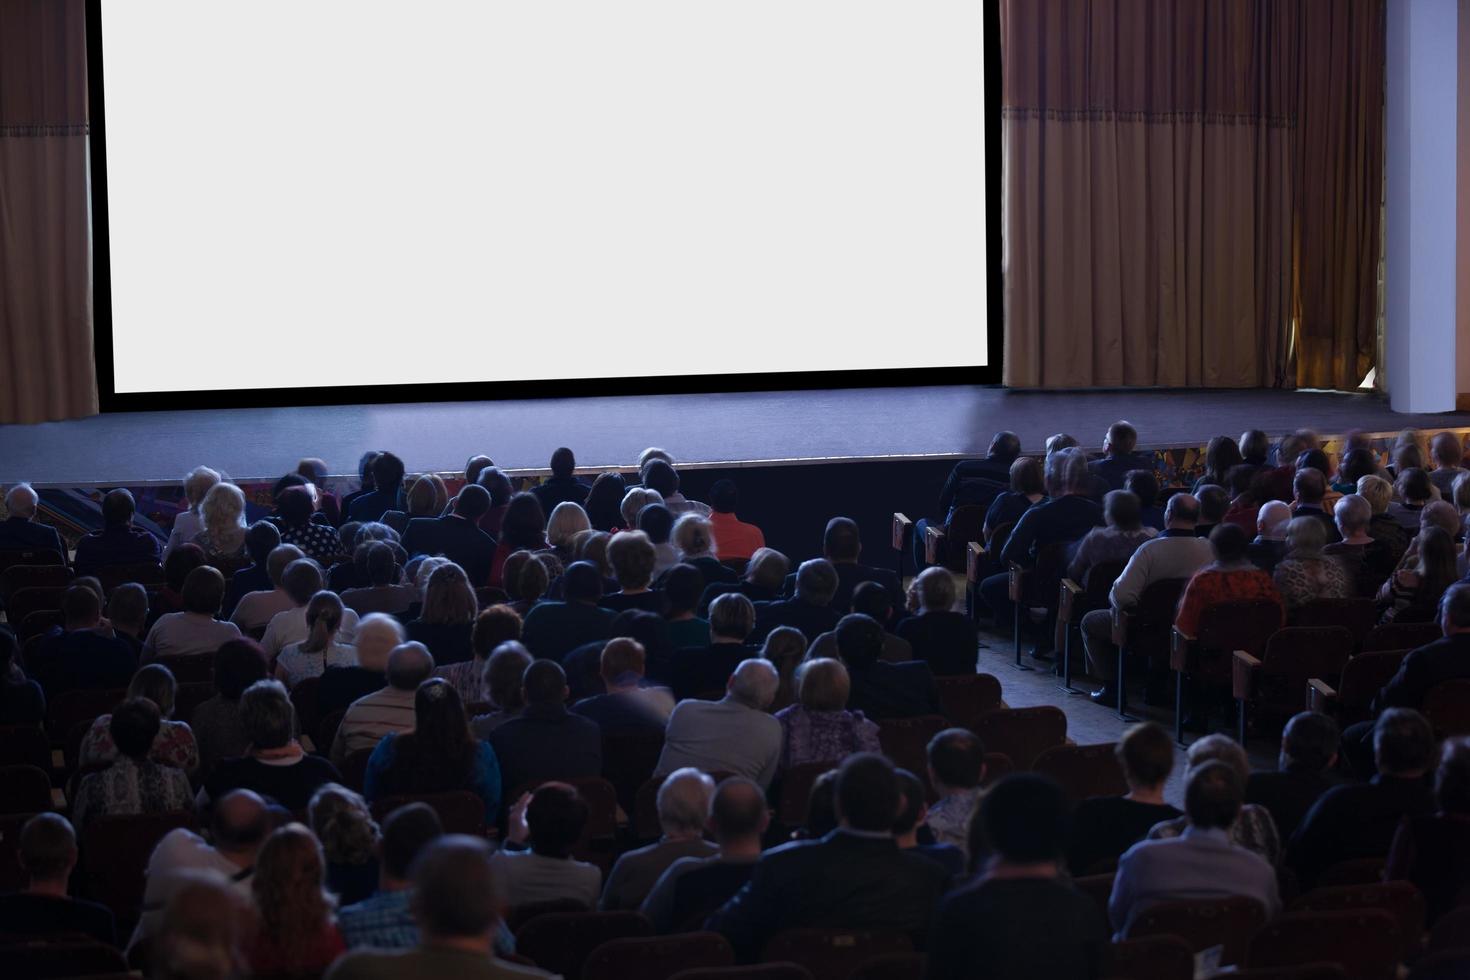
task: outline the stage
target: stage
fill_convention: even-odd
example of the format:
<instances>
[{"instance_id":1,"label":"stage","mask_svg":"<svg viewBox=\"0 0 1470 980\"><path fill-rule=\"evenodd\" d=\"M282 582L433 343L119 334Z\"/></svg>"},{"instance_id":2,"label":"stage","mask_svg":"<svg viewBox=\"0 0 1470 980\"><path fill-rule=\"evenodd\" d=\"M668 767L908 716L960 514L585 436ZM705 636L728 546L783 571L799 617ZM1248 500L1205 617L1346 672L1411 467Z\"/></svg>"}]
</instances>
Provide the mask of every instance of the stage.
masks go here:
<instances>
[{"instance_id":1,"label":"stage","mask_svg":"<svg viewBox=\"0 0 1470 980\"><path fill-rule=\"evenodd\" d=\"M506 469L531 475L544 469L554 447L572 446L583 469L630 465L647 445L666 447L684 467L720 468L855 462L935 461L983 452L992 432L1005 428L1019 433L1026 452L1038 452L1046 435L1069 431L1088 449L1098 449L1108 423L1124 417L1139 427L1141 449L1179 449L1203 446L1211 436L1260 428L1275 436L1303 426L1330 437L1354 429L1387 435L1409 426L1428 430L1470 427L1470 413L1408 415L1391 412L1386 399L1375 395L1267 390L1203 390L1023 391L992 387L950 386L499 401L114 414L64 422L0 427L0 486L25 479L42 486L144 485L177 481L190 467L206 462L242 482L275 478L306 455L324 458L333 474L354 475L359 455L366 449L391 449L403 457L411 471L458 471L471 454L485 453Z\"/></svg>"}]
</instances>

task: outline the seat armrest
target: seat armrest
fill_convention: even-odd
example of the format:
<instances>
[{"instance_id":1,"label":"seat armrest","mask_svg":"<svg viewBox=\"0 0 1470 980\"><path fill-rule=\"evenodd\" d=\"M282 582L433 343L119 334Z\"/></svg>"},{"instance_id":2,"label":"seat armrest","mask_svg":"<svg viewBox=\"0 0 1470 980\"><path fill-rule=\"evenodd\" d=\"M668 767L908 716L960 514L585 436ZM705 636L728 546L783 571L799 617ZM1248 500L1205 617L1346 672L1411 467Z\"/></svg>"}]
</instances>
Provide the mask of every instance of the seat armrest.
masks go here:
<instances>
[{"instance_id":1,"label":"seat armrest","mask_svg":"<svg viewBox=\"0 0 1470 980\"><path fill-rule=\"evenodd\" d=\"M896 550L903 551L906 547L913 529L913 523L903 512L894 512L892 516L892 547Z\"/></svg>"},{"instance_id":2,"label":"seat armrest","mask_svg":"<svg viewBox=\"0 0 1470 980\"><path fill-rule=\"evenodd\" d=\"M1111 639L1113 644L1120 648L1125 647L1133 618L1132 610L1124 608L1112 607L1112 632Z\"/></svg>"},{"instance_id":3,"label":"seat armrest","mask_svg":"<svg viewBox=\"0 0 1470 980\"><path fill-rule=\"evenodd\" d=\"M1189 658L1193 650L1194 638L1176 628L1172 629L1171 638L1170 665L1172 670L1181 671L1186 670Z\"/></svg>"},{"instance_id":4,"label":"seat armrest","mask_svg":"<svg viewBox=\"0 0 1470 980\"><path fill-rule=\"evenodd\" d=\"M944 563L945 544L947 539L946 531L934 525L926 526L924 545L926 562L930 565L939 565Z\"/></svg>"},{"instance_id":5,"label":"seat armrest","mask_svg":"<svg viewBox=\"0 0 1470 980\"><path fill-rule=\"evenodd\" d=\"M1249 700L1252 694L1254 673L1261 667L1261 661L1246 651L1237 650L1233 652L1232 665L1232 678L1233 696L1239 700Z\"/></svg>"},{"instance_id":6,"label":"seat armrest","mask_svg":"<svg viewBox=\"0 0 1470 980\"><path fill-rule=\"evenodd\" d=\"M1059 623L1069 625L1073 623L1077 609L1078 599L1083 593L1083 588L1076 582L1068 578L1063 578L1060 585L1058 602L1057 619Z\"/></svg>"},{"instance_id":7,"label":"seat armrest","mask_svg":"<svg viewBox=\"0 0 1470 980\"><path fill-rule=\"evenodd\" d=\"M982 577L981 573L987 557L987 550L978 542L969 542L966 551L966 581L973 585L978 584Z\"/></svg>"},{"instance_id":8,"label":"seat armrest","mask_svg":"<svg viewBox=\"0 0 1470 980\"><path fill-rule=\"evenodd\" d=\"M1020 603L1024 594L1024 582L1027 569L1015 562L1008 562L1007 566L1008 582L1008 597L1012 602Z\"/></svg>"},{"instance_id":9,"label":"seat armrest","mask_svg":"<svg viewBox=\"0 0 1470 980\"><path fill-rule=\"evenodd\" d=\"M1331 714L1336 707L1338 700L1338 692L1325 681L1319 678L1313 678L1308 681L1306 691L1306 710Z\"/></svg>"}]
</instances>

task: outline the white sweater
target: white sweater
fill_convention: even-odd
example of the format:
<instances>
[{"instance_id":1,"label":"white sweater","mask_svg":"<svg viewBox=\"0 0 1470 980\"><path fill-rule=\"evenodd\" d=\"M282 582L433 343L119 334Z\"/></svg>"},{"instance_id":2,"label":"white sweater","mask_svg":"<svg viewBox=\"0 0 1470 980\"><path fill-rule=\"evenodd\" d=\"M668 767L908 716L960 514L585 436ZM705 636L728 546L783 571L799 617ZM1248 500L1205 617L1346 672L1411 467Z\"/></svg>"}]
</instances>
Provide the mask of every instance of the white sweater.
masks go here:
<instances>
[{"instance_id":1,"label":"white sweater","mask_svg":"<svg viewBox=\"0 0 1470 980\"><path fill-rule=\"evenodd\" d=\"M1207 539L1189 536L1161 536L1146 542L1137 549L1111 589L1110 600L1115 609L1126 609L1136 605L1145 589L1153 583L1174 578L1188 579L1197 571L1214 560L1213 549Z\"/></svg>"}]
</instances>

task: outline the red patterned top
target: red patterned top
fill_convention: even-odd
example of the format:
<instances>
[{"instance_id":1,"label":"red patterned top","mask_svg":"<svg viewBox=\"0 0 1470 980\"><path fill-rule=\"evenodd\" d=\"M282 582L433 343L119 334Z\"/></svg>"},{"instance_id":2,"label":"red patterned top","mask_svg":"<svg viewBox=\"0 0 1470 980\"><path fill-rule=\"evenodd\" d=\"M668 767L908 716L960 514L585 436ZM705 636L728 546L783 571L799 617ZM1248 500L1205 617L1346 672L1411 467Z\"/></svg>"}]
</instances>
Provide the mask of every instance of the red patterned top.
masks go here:
<instances>
[{"instance_id":1,"label":"red patterned top","mask_svg":"<svg viewBox=\"0 0 1470 980\"><path fill-rule=\"evenodd\" d=\"M1281 603L1281 597L1269 573L1253 566L1222 567L1218 564L1212 564L1195 573L1185 587L1174 624L1182 632L1192 637L1197 634L1201 614L1205 608L1225 601L1267 599ZM1285 616L1283 608L1282 621L1284 626Z\"/></svg>"}]
</instances>

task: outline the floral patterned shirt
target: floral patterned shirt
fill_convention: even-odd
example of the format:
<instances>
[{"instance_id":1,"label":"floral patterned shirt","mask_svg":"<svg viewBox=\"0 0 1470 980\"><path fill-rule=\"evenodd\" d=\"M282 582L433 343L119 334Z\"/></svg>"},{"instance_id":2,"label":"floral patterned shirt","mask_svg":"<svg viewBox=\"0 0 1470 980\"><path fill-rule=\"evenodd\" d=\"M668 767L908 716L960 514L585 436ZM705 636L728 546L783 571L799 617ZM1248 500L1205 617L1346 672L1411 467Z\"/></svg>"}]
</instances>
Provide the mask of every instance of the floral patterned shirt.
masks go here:
<instances>
[{"instance_id":1,"label":"floral patterned shirt","mask_svg":"<svg viewBox=\"0 0 1470 980\"><path fill-rule=\"evenodd\" d=\"M1288 557L1276 565L1274 581L1287 610L1293 610L1314 600L1347 598L1354 594L1353 584L1349 578L1345 565L1334 558L1320 556L1316 557Z\"/></svg>"},{"instance_id":2,"label":"floral patterned shirt","mask_svg":"<svg viewBox=\"0 0 1470 980\"><path fill-rule=\"evenodd\" d=\"M800 704L794 704L776 713L775 718L780 722L783 734L780 763L782 770L808 763L831 761L835 763L856 752L879 752L879 726L858 711L814 711Z\"/></svg>"},{"instance_id":3,"label":"floral patterned shirt","mask_svg":"<svg viewBox=\"0 0 1470 980\"><path fill-rule=\"evenodd\" d=\"M150 750L149 758L152 762L180 769L187 773L199 769L200 757L194 733L187 723L164 719ZM110 766L119 756L110 734L111 713L98 717L84 736L79 753L79 765L84 768Z\"/></svg>"}]
</instances>

